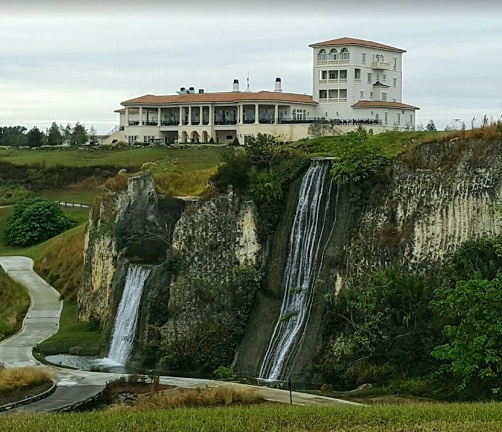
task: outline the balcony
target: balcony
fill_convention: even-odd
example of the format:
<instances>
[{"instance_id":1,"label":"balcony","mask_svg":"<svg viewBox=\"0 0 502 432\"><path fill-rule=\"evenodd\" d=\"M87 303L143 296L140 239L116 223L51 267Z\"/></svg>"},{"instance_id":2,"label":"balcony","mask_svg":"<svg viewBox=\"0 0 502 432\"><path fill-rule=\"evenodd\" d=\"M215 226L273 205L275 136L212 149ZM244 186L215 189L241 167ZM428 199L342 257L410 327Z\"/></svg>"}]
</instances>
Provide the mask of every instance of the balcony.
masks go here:
<instances>
[{"instance_id":1,"label":"balcony","mask_svg":"<svg viewBox=\"0 0 502 432\"><path fill-rule=\"evenodd\" d=\"M143 121L142 124L144 126L158 126L158 123L155 121Z\"/></svg>"},{"instance_id":2,"label":"balcony","mask_svg":"<svg viewBox=\"0 0 502 432\"><path fill-rule=\"evenodd\" d=\"M390 63L375 61L376 62L372 62L372 69L379 70L389 70L390 68Z\"/></svg>"},{"instance_id":3,"label":"balcony","mask_svg":"<svg viewBox=\"0 0 502 432\"><path fill-rule=\"evenodd\" d=\"M139 121L129 121L129 126L137 126L139 125Z\"/></svg>"},{"instance_id":4,"label":"balcony","mask_svg":"<svg viewBox=\"0 0 502 432\"><path fill-rule=\"evenodd\" d=\"M237 124L237 120L216 120L214 124L217 125L235 125Z\"/></svg>"},{"instance_id":5,"label":"balcony","mask_svg":"<svg viewBox=\"0 0 502 432\"><path fill-rule=\"evenodd\" d=\"M166 120L162 121L162 126L178 126L179 124L179 120Z\"/></svg>"}]
</instances>

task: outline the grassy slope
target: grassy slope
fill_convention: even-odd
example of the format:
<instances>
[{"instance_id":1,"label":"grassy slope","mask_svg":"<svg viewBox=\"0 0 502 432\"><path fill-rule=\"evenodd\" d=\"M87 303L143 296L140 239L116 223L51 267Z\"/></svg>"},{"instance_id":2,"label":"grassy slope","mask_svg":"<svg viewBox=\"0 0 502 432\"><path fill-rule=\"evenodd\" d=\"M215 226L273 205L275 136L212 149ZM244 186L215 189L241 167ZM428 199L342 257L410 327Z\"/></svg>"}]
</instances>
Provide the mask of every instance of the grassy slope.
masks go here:
<instances>
[{"instance_id":1,"label":"grassy slope","mask_svg":"<svg viewBox=\"0 0 502 432\"><path fill-rule=\"evenodd\" d=\"M103 344L103 337L100 330L90 331L89 322L82 322L77 320L78 312L78 305L73 301L65 301L60 321L60 328L57 334L48 339L37 346L37 351L45 355L65 353L69 353L70 348L79 346L81 348L80 355L98 355Z\"/></svg>"},{"instance_id":2,"label":"grassy slope","mask_svg":"<svg viewBox=\"0 0 502 432\"><path fill-rule=\"evenodd\" d=\"M14 333L19 329L25 314L30 304L30 298L26 289L9 278L0 266L0 340Z\"/></svg>"},{"instance_id":3,"label":"grassy slope","mask_svg":"<svg viewBox=\"0 0 502 432\"><path fill-rule=\"evenodd\" d=\"M364 432L387 431L418 431L479 432L500 431L502 427L502 406L498 404L444 405L438 404L402 406L340 407L306 407L275 405L260 405L225 408L201 408L160 410L141 413L120 412L116 413L102 412L71 414L60 414L5 416L0 416L0 429L18 432L73 430L83 432L100 430L128 432L143 432L157 430L196 431L245 431L249 432L258 431L355 431Z\"/></svg>"},{"instance_id":4,"label":"grassy slope","mask_svg":"<svg viewBox=\"0 0 502 432\"><path fill-rule=\"evenodd\" d=\"M60 165L69 166L114 166L126 168L131 167L139 168L143 163L166 159L173 160L190 170L201 170L209 168L218 164L221 149L217 148L203 149L192 148L178 149L150 148L132 148L119 150L101 150L93 152L69 150L28 151L14 150L6 150L0 151L0 159L18 165L27 165L37 163L41 163L48 167Z\"/></svg>"}]
</instances>

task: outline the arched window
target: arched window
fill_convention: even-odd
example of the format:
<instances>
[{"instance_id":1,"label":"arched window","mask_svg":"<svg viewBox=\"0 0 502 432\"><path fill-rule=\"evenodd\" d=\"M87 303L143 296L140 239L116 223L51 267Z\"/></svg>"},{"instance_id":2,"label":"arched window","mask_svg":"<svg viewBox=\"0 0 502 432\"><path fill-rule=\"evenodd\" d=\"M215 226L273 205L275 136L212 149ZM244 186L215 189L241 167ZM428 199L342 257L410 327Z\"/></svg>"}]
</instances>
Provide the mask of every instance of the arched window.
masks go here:
<instances>
[{"instance_id":1,"label":"arched window","mask_svg":"<svg viewBox=\"0 0 502 432\"><path fill-rule=\"evenodd\" d=\"M342 48L342 50L340 52L340 59L347 60L349 60L349 52L347 48Z\"/></svg>"},{"instance_id":2,"label":"arched window","mask_svg":"<svg viewBox=\"0 0 502 432\"><path fill-rule=\"evenodd\" d=\"M318 54L318 60L321 61L325 61L327 60L327 56L326 51L327 50L321 49Z\"/></svg>"},{"instance_id":3,"label":"arched window","mask_svg":"<svg viewBox=\"0 0 502 432\"><path fill-rule=\"evenodd\" d=\"M329 55L329 60L333 60L331 61L337 60L338 54L337 50L334 48L330 50Z\"/></svg>"}]
</instances>

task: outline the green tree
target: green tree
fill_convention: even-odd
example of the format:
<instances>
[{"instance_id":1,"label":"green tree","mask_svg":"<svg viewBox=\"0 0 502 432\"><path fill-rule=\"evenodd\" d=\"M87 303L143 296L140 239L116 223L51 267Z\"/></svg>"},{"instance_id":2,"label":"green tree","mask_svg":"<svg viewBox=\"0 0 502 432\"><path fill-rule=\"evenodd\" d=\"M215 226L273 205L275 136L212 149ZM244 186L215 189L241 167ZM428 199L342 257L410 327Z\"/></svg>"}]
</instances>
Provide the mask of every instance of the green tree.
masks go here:
<instances>
[{"instance_id":1,"label":"green tree","mask_svg":"<svg viewBox=\"0 0 502 432\"><path fill-rule=\"evenodd\" d=\"M38 127L34 126L27 134L27 145L30 147L39 147L43 144L43 140L45 136L44 133L39 130Z\"/></svg>"},{"instance_id":2,"label":"green tree","mask_svg":"<svg viewBox=\"0 0 502 432\"><path fill-rule=\"evenodd\" d=\"M88 136L88 132L85 127L85 126L77 122L73 128L72 130L71 137L71 144L79 146L87 142L88 142L89 138Z\"/></svg>"},{"instance_id":3,"label":"green tree","mask_svg":"<svg viewBox=\"0 0 502 432\"><path fill-rule=\"evenodd\" d=\"M390 163L391 158L379 147L370 144L368 133L363 129L347 133L340 140L338 144L338 151L341 156L332 162L332 167L331 172L337 182L342 183L366 181L383 171L383 168Z\"/></svg>"},{"instance_id":4,"label":"green tree","mask_svg":"<svg viewBox=\"0 0 502 432\"><path fill-rule=\"evenodd\" d=\"M74 226L76 223L65 215L58 204L50 200L40 197L23 200L14 207L12 215L7 219L4 234L6 244L16 246L27 246L35 244L48 239Z\"/></svg>"},{"instance_id":5,"label":"green tree","mask_svg":"<svg viewBox=\"0 0 502 432\"><path fill-rule=\"evenodd\" d=\"M72 130L70 123L66 123L68 124L66 126L60 125L61 135L62 133L63 139L63 143L70 144L71 144Z\"/></svg>"},{"instance_id":6,"label":"green tree","mask_svg":"<svg viewBox=\"0 0 502 432\"><path fill-rule=\"evenodd\" d=\"M27 138L26 137L26 133L27 129L23 126L14 126L10 127L0 127L0 145L5 146L21 146L26 145Z\"/></svg>"},{"instance_id":7,"label":"green tree","mask_svg":"<svg viewBox=\"0 0 502 432\"><path fill-rule=\"evenodd\" d=\"M453 375L458 385L457 389L477 397L484 396L491 392L499 392L502 388L502 315L499 308L502 303L502 273L492 280L476 278L466 281L460 281L455 286L446 288L439 291L439 299L435 303L436 310L442 316L449 319L451 323L444 327L443 332L448 342L435 348L432 353L434 357L445 362L444 370Z\"/></svg>"},{"instance_id":8,"label":"green tree","mask_svg":"<svg viewBox=\"0 0 502 432\"><path fill-rule=\"evenodd\" d=\"M436 131L437 129L436 127L433 119L430 119L427 124L426 126L426 130L429 131Z\"/></svg>"},{"instance_id":9,"label":"green tree","mask_svg":"<svg viewBox=\"0 0 502 432\"><path fill-rule=\"evenodd\" d=\"M89 142L94 145L95 144L97 144L97 131L96 129L92 124L88 132Z\"/></svg>"},{"instance_id":10,"label":"green tree","mask_svg":"<svg viewBox=\"0 0 502 432\"><path fill-rule=\"evenodd\" d=\"M61 145L63 142L63 136L61 132L61 127L57 125L58 124L54 121L48 131L47 138L48 145L57 146L57 145Z\"/></svg>"}]
</instances>

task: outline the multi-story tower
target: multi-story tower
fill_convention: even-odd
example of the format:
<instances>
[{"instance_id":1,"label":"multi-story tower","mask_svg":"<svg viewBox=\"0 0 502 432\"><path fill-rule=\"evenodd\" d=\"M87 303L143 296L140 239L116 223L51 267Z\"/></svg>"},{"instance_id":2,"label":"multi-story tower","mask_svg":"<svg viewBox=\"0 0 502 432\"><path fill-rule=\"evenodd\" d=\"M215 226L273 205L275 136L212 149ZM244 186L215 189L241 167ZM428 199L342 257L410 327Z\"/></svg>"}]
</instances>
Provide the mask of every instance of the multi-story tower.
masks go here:
<instances>
[{"instance_id":1,"label":"multi-story tower","mask_svg":"<svg viewBox=\"0 0 502 432\"><path fill-rule=\"evenodd\" d=\"M380 124L385 128L405 129L414 128L416 107L402 103L402 54L407 51L401 49L366 40L344 37L310 45L313 49L313 100L319 103L315 113L319 116L329 119L342 121L367 119L369 121Z\"/></svg>"}]
</instances>

